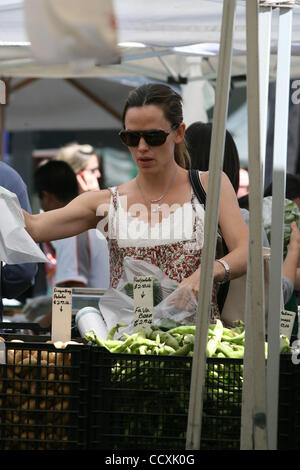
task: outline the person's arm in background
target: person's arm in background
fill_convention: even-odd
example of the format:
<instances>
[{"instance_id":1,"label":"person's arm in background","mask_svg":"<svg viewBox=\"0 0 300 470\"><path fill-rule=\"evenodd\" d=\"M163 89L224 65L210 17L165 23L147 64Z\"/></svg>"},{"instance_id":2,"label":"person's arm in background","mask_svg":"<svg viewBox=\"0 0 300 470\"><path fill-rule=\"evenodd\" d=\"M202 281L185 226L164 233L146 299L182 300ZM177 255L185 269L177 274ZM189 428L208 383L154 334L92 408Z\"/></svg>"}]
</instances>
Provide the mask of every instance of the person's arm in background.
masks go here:
<instances>
[{"instance_id":1,"label":"person's arm in background","mask_svg":"<svg viewBox=\"0 0 300 470\"><path fill-rule=\"evenodd\" d=\"M295 289L296 291L300 291L300 267L297 268L296 276L295 285Z\"/></svg>"},{"instance_id":2,"label":"person's arm in background","mask_svg":"<svg viewBox=\"0 0 300 470\"><path fill-rule=\"evenodd\" d=\"M299 273L300 269L298 268L300 260L300 232L297 226L296 222L292 222L291 227L292 231L291 232L290 239L289 243L287 247L287 254L283 262L282 272L283 276L283 282L284 304L288 301L292 294L293 290L297 290L299 289ZM293 286L293 289L291 292L291 285Z\"/></svg>"},{"instance_id":3,"label":"person's arm in background","mask_svg":"<svg viewBox=\"0 0 300 470\"><path fill-rule=\"evenodd\" d=\"M34 278L37 271L37 263L23 263L25 264L10 265L4 264L2 271L1 283L2 293L2 298L17 298L30 287L34 284Z\"/></svg>"}]
</instances>

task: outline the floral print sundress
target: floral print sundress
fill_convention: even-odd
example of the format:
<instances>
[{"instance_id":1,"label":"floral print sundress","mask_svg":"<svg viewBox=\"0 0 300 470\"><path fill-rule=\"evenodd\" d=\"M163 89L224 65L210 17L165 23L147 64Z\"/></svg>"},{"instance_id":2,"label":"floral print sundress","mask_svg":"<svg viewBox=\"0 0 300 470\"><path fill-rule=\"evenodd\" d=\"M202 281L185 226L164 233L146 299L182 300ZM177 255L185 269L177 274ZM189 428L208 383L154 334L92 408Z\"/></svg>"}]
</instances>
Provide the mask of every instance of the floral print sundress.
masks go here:
<instances>
[{"instance_id":1,"label":"floral print sundress","mask_svg":"<svg viewBox=\"0 0 300 470\"><path fill-rule=\"evenodd\" d=\"M150 224L130 215L122 206L117 187L110 187L111 197L108 219L109 234L107 238L110 258L110 286L116 289L123 272L124 257L130 257L152 263L158 267L171 279L179 283L184 279L192 275L201 263L201 257L204 235L204 220L205 212L191 188L191 200L182 206L178 205L174 212L160 222ZM215 284L212 291L211 313L211 323L220 317L216 297Z\"/></svg>"}]
</instances>

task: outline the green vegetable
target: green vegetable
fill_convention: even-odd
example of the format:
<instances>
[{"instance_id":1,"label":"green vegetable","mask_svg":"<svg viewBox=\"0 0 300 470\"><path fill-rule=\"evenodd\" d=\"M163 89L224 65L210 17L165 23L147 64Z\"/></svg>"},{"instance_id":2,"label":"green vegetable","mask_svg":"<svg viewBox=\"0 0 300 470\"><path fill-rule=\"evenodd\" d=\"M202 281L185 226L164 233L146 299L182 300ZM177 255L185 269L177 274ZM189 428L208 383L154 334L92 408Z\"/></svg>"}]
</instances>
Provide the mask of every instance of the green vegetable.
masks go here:
<instances>
[{"instance_id":1,"label":"green vegetable","mask_svg":"<svg viewBox=\"0 0 300 470\"><path fill-rule=\"evenodd\" d=\"M168 332L161 332L158 334L157 335L157 331L154 330L150 335L151 340L152 339L156 339L158 335L159 337L159 341L162 342L176 350L179 348L179 344L177 340Z\"/></svg>"},{"instance_id":2,"label":"green vegetable","mask_svg":"<svg viewBox=\"0 0 300 470\"><path fill-rule=\"evenodd\" d=\"M215 353L219 344L221 341L223 333L223 325L221 321L217 319L216 325L213 331L212 337L208 340L206 348L206 351L207 357L212 357Z\"/></svg>"},{"instance_id":3,"label":"green vegetable","mask_svg":"<svg viewBox=\"0 0 300 470\"><path fill-rule=\"evenodd\" d=\"M128 337L124 342L117 346L111 349L110 352L115 353L121 353L125 351L128 346L131 346L135 339L137 338L138 334L139 333L137 333Z\"/></svg>"},{"instance_id":4,"label":"green vegetable","mask_svg":"<svg viewBox=\"0 0 300 470\"><path fill-rule=\"evenodd\" d=\"M186 356L192 351L193 347L193 343L191 342L184 344L184 346L183 346L169 355L173 356L175 355L178 356Z\"/></svg>"},{"instance_id":5,"label":"green vegetable","mask_svg":"<svg viewBox=\"0 0 300 470\"><path fill-rule=\"evenodd\" d=\"M280 353L282 354L287 353L291 353L290 342L288 338L284 335L281 335L280 338Z\"/></svg>"},{"instance_id":6,"label":"green vegetable","mask_svg":"<svg viewBox=\"0 0 300 470\"><path fill-rule=\"evenodd\" d=\"M300 211L296 203L288 199L284 199L284 222L283 247L283 257L285 258L287 251L287 245L288 245L291 233L291 229L290 225L294 220L300 230ZM271 242L271 229L272 207L272 197L268 196L263 199L263 220L264 228L266 232L269 242Z\"/></svg>"},{"instance_id":7,"label":"green vegetable","mask_svg":"<svg viewBox=\"0 0 300 470\"><path fill-rule=\"evenodd\" d=\"M153 305L155 306L159 304L163 299L163 295L161 286L158 280L154 278L153 283ZM133 298L133 283L128 282L124 287L126 294L132 298Z\"/></svg>"},{"instance_id":8,"label":"green vegetable","mask_svg":"<svg viewBox=\"0 0 300 470\"><path fill-rule=\"evenodd\" d=\"M119 327L125 325L117 324L109 333L106 341L98 337L93 329L85 335L86 339L98 346L103 347L111 353L120 353L150 355L193 356L196 329L196 325L183 325L173 328L168 331L164 331L156 327L152 326L151 330L142 330L130 335L124 332L122 336L119 340L112 339ZM206 349L206 357L212 357L238 359L244 359L245 326L241 325L233 328L225 328L219 319L216 323L209 325ZM289 340L286 336L280 335L280 353L290 353L290 344ZM265 342L265 356L267 359L268 351L268 344ZM218 366L222 369L222 363Z\"/></svg>"},{"instance_id":9,"label":"green vegetable","mask_svg":"<svg viewBox=\"0 0 300 470\"><path fill-rule=\"evenodd\" d=\"M184 334L188 333L195 334L196 330L196 326L192 325L182 325L168 331L168 333L172 335L175 334Z\"/></svg>"},{"instance_id":10,"label":"green vegetable","mask_svg":"<svg viewBox=\"0 0 300 470\"><path fill-rule=\"evenodd\" d=\"M121 324L118 323L115 327L112 328L108 334L107 339L109 340L113 340L116 332L118 331L120 327L124 327L127 325Z\"/></svg>"}]
</instances>

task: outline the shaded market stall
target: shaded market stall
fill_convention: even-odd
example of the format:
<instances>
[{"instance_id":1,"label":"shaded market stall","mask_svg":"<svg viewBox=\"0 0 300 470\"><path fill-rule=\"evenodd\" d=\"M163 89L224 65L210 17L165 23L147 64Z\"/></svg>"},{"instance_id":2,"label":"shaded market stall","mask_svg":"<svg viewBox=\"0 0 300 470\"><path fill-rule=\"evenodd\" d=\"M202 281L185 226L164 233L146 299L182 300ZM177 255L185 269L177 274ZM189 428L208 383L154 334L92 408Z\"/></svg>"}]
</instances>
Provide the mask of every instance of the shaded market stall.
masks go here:
<instances>
[{"instance_id":1,"label":"shaded market stall","mask_svg":"<svg viewBox=\"0 0 300 470\"><path fill-rule=\"evenodd\" d=\"M215 100L210 165L210 182L207 197L207 211L202 266L199 290L197 331L192 373L190 404L186 448L196 450L200 445L202 414L202 395L204 384L205 352L212 285L212 267L215 256L215 246L209 240L216 239L219 192L221 172L228 105L228 96L232 77L246 77L247 82L250 225L249 259L247 275L247 291L245 307L246 339L241 438L241 449L276 449L279 354L279 333L281 302L281 282L283 227L283 204L285 185L288 106L290 77L299 77L300 6L298 1L206 0L195 3L170 0L156 8L153 1L149 4L134 1L124 2L104 2L100 5L91 1L87 13L93 14L77 36L72 34L78 25L75 2L72 7L74 23L64 14L69 2L62 2L61 10L53 8L53 2L40 2L40 11L32 11L33 1L25 0L24 5L7 2L2 12L13 15L14 21L10 23L11 30L2 29L5 38L0 49L0 71L3 77L27 77L31 80L41 77L64 78L71 80L80 77L123 77L139 75L181 87L188 102L195 90L192 83L216 80ZM268 333L269 355L266 369L264 347L265 327L264 310L265 302L262 243L262 199L267 121L268 84L270 79L276 80L276 100L273 169L273 184L274 192L270 270L269 321ZM99 25L94 21L95 12L102 13L105 28L99 34ZM47 57L41 57L42 46L47 41ZM34 25L35 14L42 18L37 29ZM67 36L61 26L65 20L68 25ZM198 58L196 74L192 59ZM58 37L63 48L57 49ZM50 35L58 30L62 36ZM50 11L57 16L46 16Z\"/></svg>"}]
</instances>

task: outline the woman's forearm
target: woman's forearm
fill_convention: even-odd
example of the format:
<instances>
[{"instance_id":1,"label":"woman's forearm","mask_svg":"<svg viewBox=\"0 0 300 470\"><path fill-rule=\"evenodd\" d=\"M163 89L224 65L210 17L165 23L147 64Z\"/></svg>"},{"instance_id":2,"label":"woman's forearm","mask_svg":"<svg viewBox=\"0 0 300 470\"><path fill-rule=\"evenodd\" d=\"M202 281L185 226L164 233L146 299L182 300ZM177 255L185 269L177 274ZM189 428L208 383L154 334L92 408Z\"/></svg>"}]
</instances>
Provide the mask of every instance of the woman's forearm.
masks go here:
<instances>
[{"instance_id":1,"label":"woman's forearm","mask_svg":"<svg viewBox=\"0 0 300 470\"><path fill-rule=\"evenodd\" d=\"M245 274L247 270L248 250L244 247L240 247L230 252L226 255L221 258L223 260L227 263L230 271L229 280L234 279L241 276ZM215 260L214 269L214 279L217 283L221 281L225 278L226 271L225 267L219 262Z\"/></svg>"},{"instance_id":2,"label":"woman's forearm","mask_svg":"<svg viewBox=\"0 0 300 470\"><path fill-rule=\"evenodd\" d=\"M89 191L78 196L65 206L63 208L52 210L39 214L32 215L24 211L26 229L32 238L37 242L43 242L56 240L70 237L91 229L96 228L99 221L105 217L109 208L110 198L110 192L107 190ZM100 207L104 210L99 211Z\"/></svg>"},{"instance_id":3,"label":"woman's forearm","mask_svg":"<svg viewBox=\"0 0 300 470\"><path fill-rule=\"evenodd\" d=\"M34 241L38 243L43 242L51 241L67 237L73 235L66 228L64 224L60 224L59 220L55 216L55 211L51 211L44 213L34 215L27 213L23 210L25 221L25 227L27 231Z\"/></svg>"}]
</instances>

